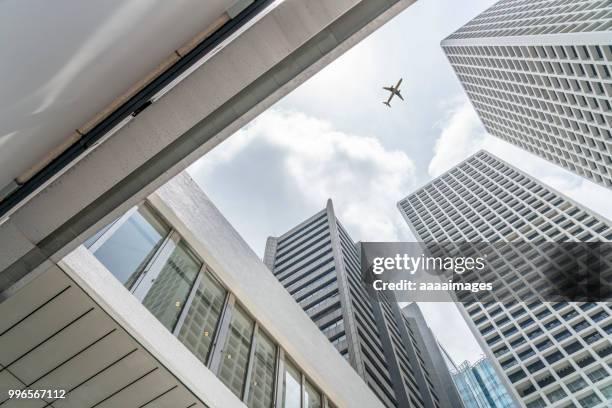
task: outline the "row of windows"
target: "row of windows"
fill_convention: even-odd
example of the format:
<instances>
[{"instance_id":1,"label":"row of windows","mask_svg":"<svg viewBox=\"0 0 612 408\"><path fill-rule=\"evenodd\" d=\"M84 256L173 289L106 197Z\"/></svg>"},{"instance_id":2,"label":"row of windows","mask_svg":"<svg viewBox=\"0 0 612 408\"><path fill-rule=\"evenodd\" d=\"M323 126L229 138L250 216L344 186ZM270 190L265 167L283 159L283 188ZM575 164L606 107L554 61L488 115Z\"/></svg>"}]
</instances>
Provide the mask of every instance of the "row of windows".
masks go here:
<instances>
[{"instance_id":1,"label":"row of windows","mask_svg":"<svg viewBox=\"0 0 612 408\"><path fill-rule=\"evenodd\" d=\"M612 26L608 14L609 3L605 0L549 0L545 1L531 0L516 1L510 0L502 0L482 13L447 38L451 39L497 37L585 32L608 31Z\"/></svg>"},{"instance_id":2,"label":"row of windows","mask_svg":"<svg viewBox=\"0 0 612 408\"><path fill-rule=\"evenodd\" d=\"M545 132L538 129L522 127L518 130L503 125L504 120L493 115L492 119L488 113L482 112L481 117L485 126L490 133L512 144L519 146L525 150L542 157L548 160L596 182L608 186L612 186L612 178L609 174L609 167L591 160L587 159L581 154L575 154L575 151L570 151L561 148L550 143L543 143L542 140L546 140L550 135ZM572 132L566 129L560 129L561 132L566 133ZM588 149L580 149L580 153L587 153Z\"/></svg>"},{"instance_id":3,"label":"row of windows","mask_svg":"<svg viewBox=\"0 0 612 408\"><path fill-rule=\"evenodd\" d=\"M304 237L304 236L320 226L321 224L325 223L326 217L326 212L322 212L316 215L309 221L304 224L299 226L296 230L290 233L286 234L278 239L277 246L277 253L281 253L284 248L297 240Z\"/></svg>"},{"instance_id":4,"label":"row of windows","mask_svg":"<svg viewBox=\"0 0 612 408\"><path fill-rule=\"evenodd\" d=\"M448 56L477 56L493 58L510 59L551 60L558 60L575 61L579 60L588 61L612 61L612 45L579 45L521 46L504 46L500 45L488 46L449 46L443 45L443 49Z\"/></svg>"},{"instance_id":5,"label":"row of windows","mask_svg":"<svg viewBox=\"0 0 612 408\"><path fill-rule=\"evenodd\" d=\"M612 126L612 116L597 114L590 110L546 102L513 94L506 95L503 100L499 99L495 91L477 87L470 85L466 85L466 89L480 116L487 127L494 135L499 136L495 130L499 125L516 131L519 140L534 135L539 136L533 141L544 150L557 147L573 153L577 153L584 158L597 161L592 167L596 169L598 164L609 166L612 162L612 135L607 127L608 120Z\"/></svg>"},{"instance_id":6,"label":"row of windows","mask_svg":"<svg viewBox=\"0 0 612 408\"><path fill-rule=\"evenodd\" d=\"M147 309L163 324L205 365L220 378L222 382L250 408L272 408L279 399L281 407L294 408L312 408L333 407L332 403L299 370L285 353L212 274L181 237L146 204L135 208L94 235L85 244L101 263L138 298Z\"/></svg>"},{"instance_id":7,"label":"row of windows","mask_svg":"<svg viewBox=\"0 0 612 408\"><path fill-rule=\"evenodd\" d=\"M476 238L492 241L497 232L510 239L512 229L521 234L514 239L525 239L532 237L525 232L536 230L543 236L552 238L562 234L565 240L570 237L569 231L579 225L583 231L577 234L584 240L587 233L604 240L612 240L612 228L590 216L556 196L509 168L482 167L476 159L471 161L440 178L438 183L432 184L402 201L400 205L411 221L423 241L470 241ZM562 220L559 209L564 210L569 217ZM558 229L552 225L559 225Z\"/></svg>"},{"instance_id":8,"label":"row of windows","mask_svg":"<svg viewBox=\"0 0 612 408\"><path fill-rule=\"evenodd\" d=\"M487 111L487 106L479 104L483 123L490 133L539 156L558 164L596 182L606 185L612 185L612 177L610 173L610 167L604 164L603 157L597 152L582 146L573 145L572 150L564 148L562 139L556 138L545 130L546 126L540 122L533 126L518 123L505 119L506 114L497 109ZM575 133L574 128L569 122L567 127L547 127L558 130L559 135L565 135L564 140L570 140ZM595 156L599 159L599 163L594 160ZM556 142L551 144L547 139Z\"/></svg>"}]
</instances>

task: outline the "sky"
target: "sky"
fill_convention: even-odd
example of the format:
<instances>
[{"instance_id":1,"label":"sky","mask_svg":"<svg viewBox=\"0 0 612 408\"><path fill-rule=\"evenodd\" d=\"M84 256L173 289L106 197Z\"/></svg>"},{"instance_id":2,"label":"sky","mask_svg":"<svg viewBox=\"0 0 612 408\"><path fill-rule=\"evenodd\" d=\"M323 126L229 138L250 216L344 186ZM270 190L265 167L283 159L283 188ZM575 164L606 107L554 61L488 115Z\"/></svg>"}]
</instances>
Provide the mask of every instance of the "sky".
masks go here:
<instances>
[{"instance_id":1,"label":"sky","mask_svg":"<svg viewBox=\"0 0 612 408\"><path fill-rule=\"evenodd\" d=\"M332 198L337 216L355 241L415 241L396 207L398 201L477 151L483 148L608 218L612 218L612 192L594 184L486 133L440 47L440 41L495 2L491 0L462 0L460 8L455 0L420 0L351 49L190 167L189 172L206 193L254 250L262 257L267 236L277 236L324 208L327 199ZM455 362L476 361L483 353L453 303L421 303L421 308L429 325ZM391 110L381 103L389 96L382 88L396 83L400 77L404 79L401 88L405 103L394 99Z\"/></svg>"}]
</instances>

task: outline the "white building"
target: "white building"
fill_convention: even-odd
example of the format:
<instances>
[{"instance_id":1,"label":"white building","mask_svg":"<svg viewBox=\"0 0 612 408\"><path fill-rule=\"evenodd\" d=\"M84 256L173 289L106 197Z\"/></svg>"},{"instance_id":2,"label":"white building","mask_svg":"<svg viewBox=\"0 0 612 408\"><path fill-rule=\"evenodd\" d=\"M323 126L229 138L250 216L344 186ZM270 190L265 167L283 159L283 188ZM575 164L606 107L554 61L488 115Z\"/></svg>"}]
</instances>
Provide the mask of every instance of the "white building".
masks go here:
<instances>
[{"instance_id":1,"label":"white building","mask_svg":"<svg viewBox=\"0 0 612 408\"><path fill-rule=\"evenodd\" d=\"M190 178L183 173L90 238L86 243L58 262L47 262L24 280L3 293L0 305L0 405L42 407L110 407L125 408L148 407L286 408L383 407L381 402ZM64 400L51 395L25 400L9 398L8 391L24 389L66 392Z\"/></svg>"},{"instance_id":2,"label":"white building","mask_svg":"<svg viewBox=\"0 0 612 408\"><path fill-rule=\"evenodd\" d=\"M609 303L527 302L516 301L516 281L496 275L495 281L503 284L511 295L500 302L497 294L492 301L458 305L467 323L492 362L500 377L511 391L517 406L532 408L551 407L609 407L612 400L612 309ZM442 242L490 242L577 241L612 241L612 223L485 151L480 151L399 202L398 207L417 239L425 243ZM529 285L519 282L519 290Z\"/></svg>"},{"instance_id":3,"label":"white building","mask_svg":"<svg viewBox=\"0 0 612 408\"><path fill-rule=\"evenodd\" d=\"M607 0L501 0L441 42L442 47L483 123L489 133L602 185L612 188L612 3Z\"/></svg>"}]
</instances>

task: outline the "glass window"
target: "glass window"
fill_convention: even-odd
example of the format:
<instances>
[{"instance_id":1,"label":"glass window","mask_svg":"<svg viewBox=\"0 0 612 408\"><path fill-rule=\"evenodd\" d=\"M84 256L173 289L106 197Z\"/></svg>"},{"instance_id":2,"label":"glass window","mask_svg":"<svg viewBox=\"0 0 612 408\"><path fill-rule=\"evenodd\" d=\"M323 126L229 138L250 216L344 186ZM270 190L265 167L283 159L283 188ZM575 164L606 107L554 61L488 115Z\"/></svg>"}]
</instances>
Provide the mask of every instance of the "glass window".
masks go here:
<instances>
[{"instance_id":1,"label":"glass window","mask_svg":"<svg viewBox=\"0 0 612 408\"><path fill-rule=\"evenodd\" d=\"M172 331L176 323L198 273L201 267L201 263L192 253L182 241L175 248L166 262L144 298L142 304L165 326Z\"/></svg>"},{"instance_id":2,"label":"glass window","mask_svg":"<svg viewBox=\"0 0 612 408\"><path fill-rule=\"evenodd\" d=\"M254 327L254 323L240 307L236 305L233 312L228 335L222 352L223 354L221 364L219 371L219 378L240 398L242 398L245 383L251 344L252 335Z\"/></svg>"},{"instance_id":3,"label":"glass window","mask_svg":"<svg viewBox=\"0 0 612 408\"><path fill-rule=\"evenodd\" d=\"M305 385L305 408L322 408L322 403L321 395L319 392L310 382L306 380Z\"/></svg>"},{"instance_id":4,"label":"glass window","mask_svg":"<svg viewBox=\"0 0 612 408\"><path fill-rule=\"evenodd\" d=\"M110 227L105 227L104 232L111 231L115 224L120 223L111 236L98 244L104 234L94 235L95 241L91 240L87 243L96 257L121 283L130 288L169 232L169 228L160 220L145 206L141 206L125 221L118 220Z\"/></svg>"},{"instance_id":5,"label":"glass window","mask_svg":"<svg viewBox=\"0 0 612 408\"><path fill-rule=\"evenodd\" d=\"M180 329L178 337L184 345L206 365L212 343L218 324L225 300L227 291L208 273L204 273L197 289L193 300L188 311L183 324Z\"/></svg>"},{"instance_id":6,"label":"glass window","mask_svg":"<svg viewBox=\"0 0 612 408\"><path fill-rule=\"evenodd\" d=\"M576 392L587 387L587 383L581 378L579 378L567 384L568 389L572 392Z\"/></svg>"},{"instance_id":7,"label":"glass window","mask_svg":"<svg viewBox=\"0 0 612 408\"><path fill-rule=\"evenodd\" d=\"M269 408L273 407L274 397L274 390L276 367L276 360L277 350L276 346L269 337L260 330L258 330L255 337L255 345L254 358L250 382L247 405L251 408Z\"/></svg>"},{"instance_id":8,"label":"glass window","mask_svg":"<svg viewBox=\"0 0 612 408\"><path fill-rule=\"evenodd\" d=\"M283 378L282 408L301 408L301 374L291 362L286 359L284 366L285 368Z\"/></svg>"}]
</instances>

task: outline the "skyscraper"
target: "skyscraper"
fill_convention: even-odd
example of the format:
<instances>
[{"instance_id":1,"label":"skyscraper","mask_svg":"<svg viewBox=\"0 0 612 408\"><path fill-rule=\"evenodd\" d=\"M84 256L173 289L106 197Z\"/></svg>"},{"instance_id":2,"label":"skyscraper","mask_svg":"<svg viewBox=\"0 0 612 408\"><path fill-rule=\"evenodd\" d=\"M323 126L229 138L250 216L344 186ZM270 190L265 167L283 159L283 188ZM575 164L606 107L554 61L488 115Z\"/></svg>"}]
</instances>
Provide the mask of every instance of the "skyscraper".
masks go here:
<instances>
[{"instance_id":1,"label":"skyscraper","mask_svg":"<svg viewBox=\"0 0 612 408\"><path fill-rule=\"evenodd\" d=\"M483 123L489 133L602 185L612 188L612 23L610 18L612 3L607 0L531 0L501 0L442 41L442 47Z\"/></svg>"},{"instance_id":2,"label":"skyscraper","mask_svg":"<svg viewBox=\"0 0 612 408\"><path fill-rule=\"evenodd\" d=\"M460 311L518 405L533 408L553 406L564 407L608 407L612 397L612 376L610 368L612 357L612 321L610 304L590 302L520 302L513 298L513 286L518 282L509 282L500 275L495 279L508 287L511 297L484 303L473 303L460 306ZM425 244L444 241L608 241L612 240L612 223L485 151L481 151L399 202L398 207L417 238Z\"/></svg>"},{"instance_id":3,"label":"skyscraper","mask_svg":"<svg viewBox=\"0 0 612 408\"><path fill-rule=\"evenodd\" d=\"M444 392L452 407L462 407L462 401L457 389L452 380L447 363L437 340L426 322L422 312L417 303L412 303L402 308L402 313L405 319L405 322L414 336L414 340L417 344L419 349L427 351L423 355L423 362L427 372L431 375L431 379L439 393Z\"/></svg>"},{"instance_id":4,"label":"skyscraper","mask_svg":"<svg viewBox=\"0 0 612 408\"><path fill-rule=\"evenodd\" d=\"M488 358L483 358L472 365L467 361L458 366L453 372L453 380L462 399L465 408L515 408L512 400L496 373Z\"/></svg>"},{"instance_id":5,"label":"skyscraper","mask_svg":"<svg viewBox=\"0 0 612 408\"><path fill-rule=\"evenodd\" d=\"M408 327L395 299L386 294L369 292L361 274L359 248L336 217L331 199L326 208L280 236L269 238L266 246L264 262L299 304L384 403L390 407L454 407L436 387L422 359L427 350L420 349L412 328Z\"/></svg>"}]
</instances>

